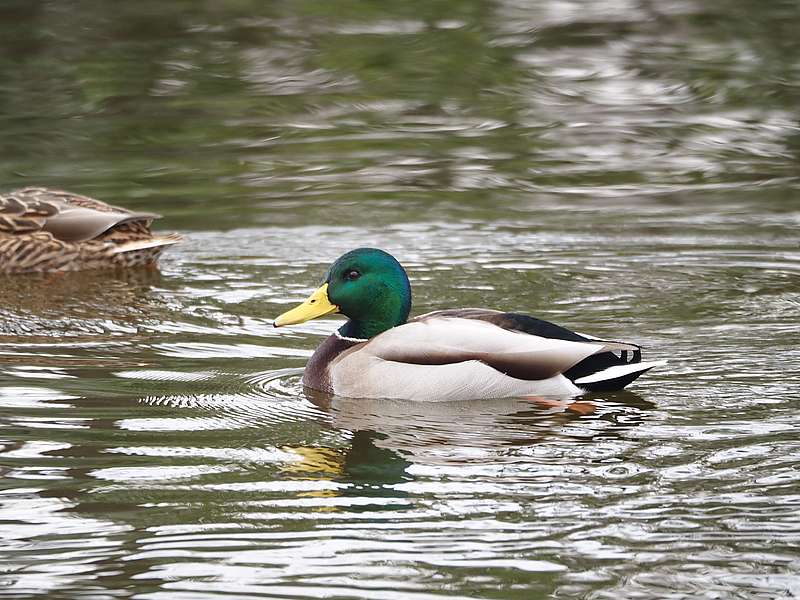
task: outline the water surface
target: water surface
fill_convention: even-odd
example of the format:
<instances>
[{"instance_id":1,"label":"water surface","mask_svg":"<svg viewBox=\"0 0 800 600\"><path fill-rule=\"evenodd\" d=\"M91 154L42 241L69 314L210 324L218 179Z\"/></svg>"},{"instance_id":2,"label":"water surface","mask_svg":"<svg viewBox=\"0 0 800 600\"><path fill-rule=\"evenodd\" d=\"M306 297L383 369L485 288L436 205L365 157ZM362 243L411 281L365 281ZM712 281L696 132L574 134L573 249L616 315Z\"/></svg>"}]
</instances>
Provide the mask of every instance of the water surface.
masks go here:
<instances>
[{"instance_id":1,"label":"water surface","mask_svg":"<svg viewBox=\"0 0 800 600\"><path fill-rule=\"evenodd\" d=\"M165 216L158 227L187 234L188 241L165 255L161 270L5 278L0 294L0 598L354 598L428 600L436 598L771 598L800 596L800 450L798 316L800 309L799 187L800 13L794 1L530 2L511 0L453 2L138 2L121 5L93 0L33 2L11 0L0 8L0 178L3 190L32 184L62 187ZM463 305L525 311L587 333L640 342L650 358L670 361L620 393L589 396L595 411L584 416L519 399L432 404L318 399L300 386L302 367L315 346L340 323L335 317L276 331L270 320L316 287L327 264L348 248L380 245L404 262L412 279L415 313Z\"/></svg>"}]
</instances>

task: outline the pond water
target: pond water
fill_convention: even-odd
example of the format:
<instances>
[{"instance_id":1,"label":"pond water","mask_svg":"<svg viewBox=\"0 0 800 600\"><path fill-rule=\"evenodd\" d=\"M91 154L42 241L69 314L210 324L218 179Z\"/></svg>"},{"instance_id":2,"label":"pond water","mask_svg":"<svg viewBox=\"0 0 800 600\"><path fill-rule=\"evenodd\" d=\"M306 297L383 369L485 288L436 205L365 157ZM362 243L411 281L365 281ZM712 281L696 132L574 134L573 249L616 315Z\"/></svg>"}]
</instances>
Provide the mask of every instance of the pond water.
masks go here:
<instances>
[{"instance_id":1,"label":"pond water","mask_svg":"<svg viewBox=\"0 0 800 600\"><path fill-rule=\"evenodd\" d=\"M160 271L3 278L0 296L0 597L187 599L223 598L516 599L547 598L771 598L800 596L800 346L800 170L800 10L795 1L482 0L409 2L237 0L111 3L98 0L4 1L0 12L0 188L42 185L66 188L135 209L160 211L159 229L184 233L188 241L165 254ZM581 415L516 399L436 404L341 400L321 404L300 386L302 367L315 346L341 322L335 317L275 331L270 320L316 287L327 264L349 248L382 246L407 265L414 291L414 312L473 305L527 312L588 333L640 342L648 358L670 361L621 392L589 396L595 412Z\"/></svg>"}]
</instances>

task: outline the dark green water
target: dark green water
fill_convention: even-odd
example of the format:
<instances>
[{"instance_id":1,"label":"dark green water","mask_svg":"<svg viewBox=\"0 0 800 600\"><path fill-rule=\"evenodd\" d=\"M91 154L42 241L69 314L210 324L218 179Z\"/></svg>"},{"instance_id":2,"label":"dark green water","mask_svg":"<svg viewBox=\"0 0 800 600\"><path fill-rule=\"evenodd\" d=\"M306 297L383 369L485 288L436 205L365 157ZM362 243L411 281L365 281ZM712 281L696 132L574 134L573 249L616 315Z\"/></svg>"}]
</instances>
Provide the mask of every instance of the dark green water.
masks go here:
<instances>
[{"instance_id":1,"label":"dark green water","mask_svg":"<svg viewBox=\"0 0 800 600\"><path fill-rule=\"evenodd\" d=\"M216 598L767 599L800 597L800 347L800 121L800 8L795 1L687 0L340 2L5 0L0 6L0 189L44 184L165 215L158 228L185 233L189 241L165 255L160 272L5 278L0 289L0 597L177 600ZM311 402L298 383L304 360L338 321L334 318L274 331L270 319L314 288L328 263L345 250L361 245L383 246L409 267L416 311L472 305L525 311L592 334L641 342L650 358L671 361L621 393L589 398L598 408L586 416L538 408L522 400L427 404L341 400L324 409Z\"/></svg>"}]
</instances>

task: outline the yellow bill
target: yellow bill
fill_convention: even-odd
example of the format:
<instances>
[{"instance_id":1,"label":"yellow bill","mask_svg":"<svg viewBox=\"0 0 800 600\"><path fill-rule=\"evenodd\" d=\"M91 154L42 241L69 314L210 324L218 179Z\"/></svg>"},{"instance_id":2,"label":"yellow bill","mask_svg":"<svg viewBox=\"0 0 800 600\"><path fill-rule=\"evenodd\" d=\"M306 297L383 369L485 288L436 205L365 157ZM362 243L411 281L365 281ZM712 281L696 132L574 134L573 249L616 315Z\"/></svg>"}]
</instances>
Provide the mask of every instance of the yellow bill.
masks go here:
<instances>
[{"instance_id":1,"label":"yellow bill","mask_svg":"<svg viewBox=\"0 0 800 600\"><path fill-rule=\"evenodd\" d=\"M308 297L303 303L278 316L274 321L274 326L277 327L302 323L334 312L338 312L339 307L331 303L327 295L328 284L325 283Z\"/></svg>"}]
</instances>

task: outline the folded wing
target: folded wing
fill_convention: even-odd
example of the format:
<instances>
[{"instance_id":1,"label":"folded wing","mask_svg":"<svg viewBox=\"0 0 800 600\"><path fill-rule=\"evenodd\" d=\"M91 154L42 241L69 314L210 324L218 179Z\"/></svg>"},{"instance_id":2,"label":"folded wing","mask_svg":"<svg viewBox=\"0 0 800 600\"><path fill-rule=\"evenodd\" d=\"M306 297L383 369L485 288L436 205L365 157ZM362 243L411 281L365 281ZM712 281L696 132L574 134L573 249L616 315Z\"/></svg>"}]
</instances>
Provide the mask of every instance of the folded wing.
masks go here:
<instances>
[{"instance_id":1,"label":"folded wing","mask_svg":"<svg viewBox=\"0 0 800 600\"><path fill-rule=\"evenodd\" d=\"M422 318L384 332L367 344L371 354L382 360L417 365L448 365L470 361L478 361L509 377L525 380L543 380L562 373L592 355L605 352L636 350L637 346L616 342L594 341L573 341L544 337L503 328L485 320L437 315L436 317Z\"/></svg>"}]
</instances>

